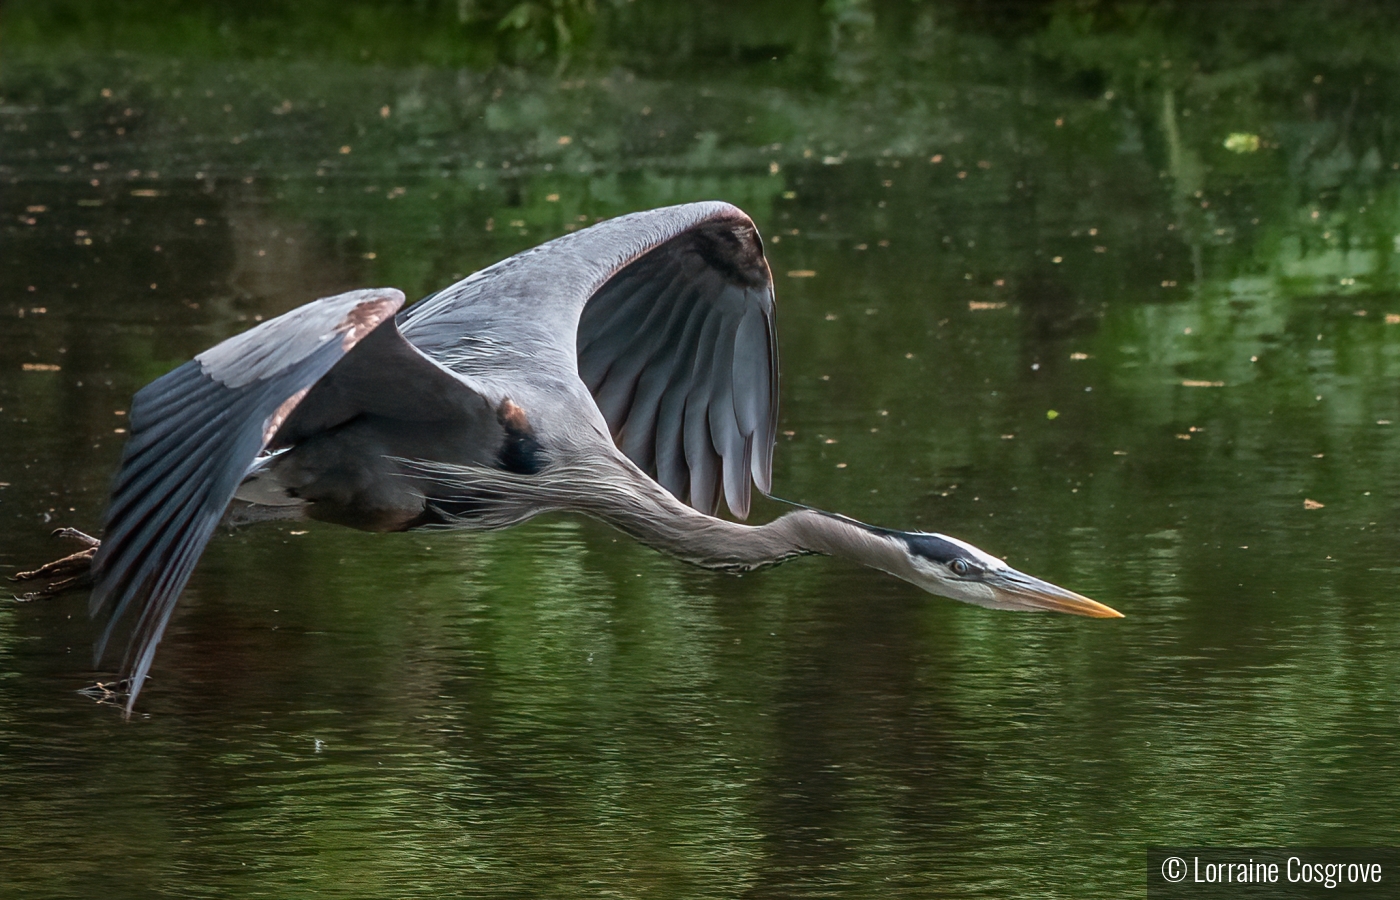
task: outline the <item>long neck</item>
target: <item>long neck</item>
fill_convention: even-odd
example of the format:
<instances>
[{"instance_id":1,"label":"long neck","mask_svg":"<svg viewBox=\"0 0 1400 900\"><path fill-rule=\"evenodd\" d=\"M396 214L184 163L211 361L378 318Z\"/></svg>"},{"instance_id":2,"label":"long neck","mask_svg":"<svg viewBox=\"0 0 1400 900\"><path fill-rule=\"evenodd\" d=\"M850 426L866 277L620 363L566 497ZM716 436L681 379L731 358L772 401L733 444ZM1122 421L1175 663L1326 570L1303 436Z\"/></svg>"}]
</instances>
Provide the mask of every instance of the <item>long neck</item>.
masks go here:
<instances>
[{"instance_id":1,"label":"long neck","mask_svg":"<svg viewBox=\"0 0 1400 900\"><path fill-rule=\"evenodd\" d=\"M701 567L733 571L746 571L774 564L798 555L818 554L842 557L898 575L909 565L892 538L849 518L806 508L796 509L767 524L756 526L737 524L696 511L638 472L623 491L599 491L581 505L579 510L609 523L645 544Z\"/></svg>"},{"instance_id":2,"label":"long neck","mask_svg":"<svg viewBox=\"0 0 1400 900\"><path fill-rule=\"evenodd\" d=\"M890 535L846 517L800 507L767 524L752 527L706 515L682 503L620 454L610 455L585 454L550 467L537 475L527 476L481 467L419 465L416 470L438 489L472 497L473 514L456 525L477 528L508 527L549 509L572 510L605 521L645 544L701 567L731 571L748 571L809 553L843 557L906 578L911 576L907 554Z\"/></svg>"}]
</instances>

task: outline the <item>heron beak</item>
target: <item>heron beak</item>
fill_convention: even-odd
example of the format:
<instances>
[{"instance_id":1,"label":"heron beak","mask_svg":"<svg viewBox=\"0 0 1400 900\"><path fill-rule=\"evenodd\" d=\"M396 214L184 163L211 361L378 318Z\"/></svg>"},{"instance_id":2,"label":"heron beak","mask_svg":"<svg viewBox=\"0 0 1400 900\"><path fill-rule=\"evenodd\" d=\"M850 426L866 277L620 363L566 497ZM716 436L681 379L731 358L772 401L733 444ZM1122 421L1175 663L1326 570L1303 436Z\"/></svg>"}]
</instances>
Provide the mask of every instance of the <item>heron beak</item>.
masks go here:
<instances>
[{"instance_id":1,"label":"heron beak","mask_svg":"<svg viewBox=\"0 0 1400 900\"><path fill-rule=\"evenodd\" d=\"M1124 615L1110 607L1071 591L1013 569L1007 569L988 576L985 583L993 589L999 601L1024 610L1049 611L1101 618L1120 618Z\"/></svg>"}]
</instances>

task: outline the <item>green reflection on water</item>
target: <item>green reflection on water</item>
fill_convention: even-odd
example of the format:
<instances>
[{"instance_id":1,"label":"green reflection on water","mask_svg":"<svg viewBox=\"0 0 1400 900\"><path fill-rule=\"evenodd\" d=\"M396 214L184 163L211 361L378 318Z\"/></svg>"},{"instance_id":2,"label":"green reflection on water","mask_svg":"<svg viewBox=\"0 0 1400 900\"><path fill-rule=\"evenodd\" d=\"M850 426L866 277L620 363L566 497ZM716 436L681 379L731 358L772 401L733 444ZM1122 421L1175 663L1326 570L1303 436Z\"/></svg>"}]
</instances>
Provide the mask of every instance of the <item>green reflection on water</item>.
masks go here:
<instances>
[{"instance_id":1,"label":"green reflection on water","mask_svg":"<svg viewBox=\"0 0 1400 900\"><path fill-rule=\"evenodd\" d=\"M751 211L763 232L780 294L784 410L775 482L779 494L886 524L952 532L1129 613L1114 624L995 614L921 597L910 587L824 559L736 580L684 569L593 524L558 517L499 535L364 536L327 528L250 530L213 543L158 659L144 719L126 726L69 693L89 678L83 599L0 608L1 895L487 895L1118 896L1141 888L1141 850L1150 844L1390 844L1395 833L1398 643L1392 608L1400 345L1393 13L1361 3L1215 8L1049 4L1000 16L951 6L846 3L733 9L601 5L566 53L533 70L490 67L525 51L466 28L414 55L412 38L456 5L376 6L327 30L324 53L306 49L318 9L263 20L165 19L157 4L96 35L26 4L7 5L0 109L5 247L0 257L0 565L22 568L50 554L45 527L98 522L131 391L213 342L318 294L388 283L419 297L489 262L591 221L638 208L721 196ZM386 33L362 65L363 34Z\"/></svg>"}]
</instances>

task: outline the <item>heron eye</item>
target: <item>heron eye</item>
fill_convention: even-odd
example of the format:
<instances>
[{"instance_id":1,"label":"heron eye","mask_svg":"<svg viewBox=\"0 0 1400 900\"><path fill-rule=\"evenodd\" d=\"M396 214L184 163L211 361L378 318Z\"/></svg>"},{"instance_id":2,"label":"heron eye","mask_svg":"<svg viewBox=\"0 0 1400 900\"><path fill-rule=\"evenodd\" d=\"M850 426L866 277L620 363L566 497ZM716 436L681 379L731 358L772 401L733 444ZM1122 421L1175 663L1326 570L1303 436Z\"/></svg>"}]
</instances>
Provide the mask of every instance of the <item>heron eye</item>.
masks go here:
<instances>
[{"instance_id":1,"label":"heron eye","mask_svg":"<svg viewBox=\"0 0 1400 900\"><path fill-rule=\"evenodd\" d=\"M955 558L949 565L950 570L957 576L966 576L971 570L971 566L966 560L959 558Z\"/></svg>"}]
</instances>

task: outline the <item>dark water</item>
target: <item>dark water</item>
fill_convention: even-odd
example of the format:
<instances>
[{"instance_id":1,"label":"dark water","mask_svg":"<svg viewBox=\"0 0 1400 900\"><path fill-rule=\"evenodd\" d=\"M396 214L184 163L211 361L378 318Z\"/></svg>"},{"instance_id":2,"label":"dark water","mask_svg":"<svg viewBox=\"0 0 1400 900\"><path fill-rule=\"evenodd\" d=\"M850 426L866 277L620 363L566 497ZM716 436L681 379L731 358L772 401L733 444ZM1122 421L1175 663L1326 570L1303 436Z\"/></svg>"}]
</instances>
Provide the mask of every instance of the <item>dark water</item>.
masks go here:
<instances>
[{"instance_id":1,"label":"dark water","mask_svg":"<svg viewBox=\"0 0 1400 900\"><path fill-rule=\"evenodd\" d=\"M0 572L52 558L51 527L98 527L132 391L210 344L307 300L354 286L392 285L418 297L494 260L604 216L698 198L736 201L760 224L779 286L783 409L774 483L778 494L891 526L947 531L1124 611L1119 622L1018 615L962 606L835 560L807 559L741 579L690 570L590 522L557 517L501 534L371 536L318 525L257 527L215 539L185 595L132 722L74 692L97 678L84 596L0 608L0 896L1115 897L1142 892L1148 845L1394 845L1400 820L1400 627L1395 616L1400 442L1400 29L1373 6L1162 7L1142 18L1050 5L1004 21L959 8L845 4L740 22L725 57L705 17L670 23L653 10L615 55L513 69L356 56L353 33L320 55L208 51L196 23L147 21L115 49L21 6L10 9L0 96Z\"/></svg>"}]
</instances>

